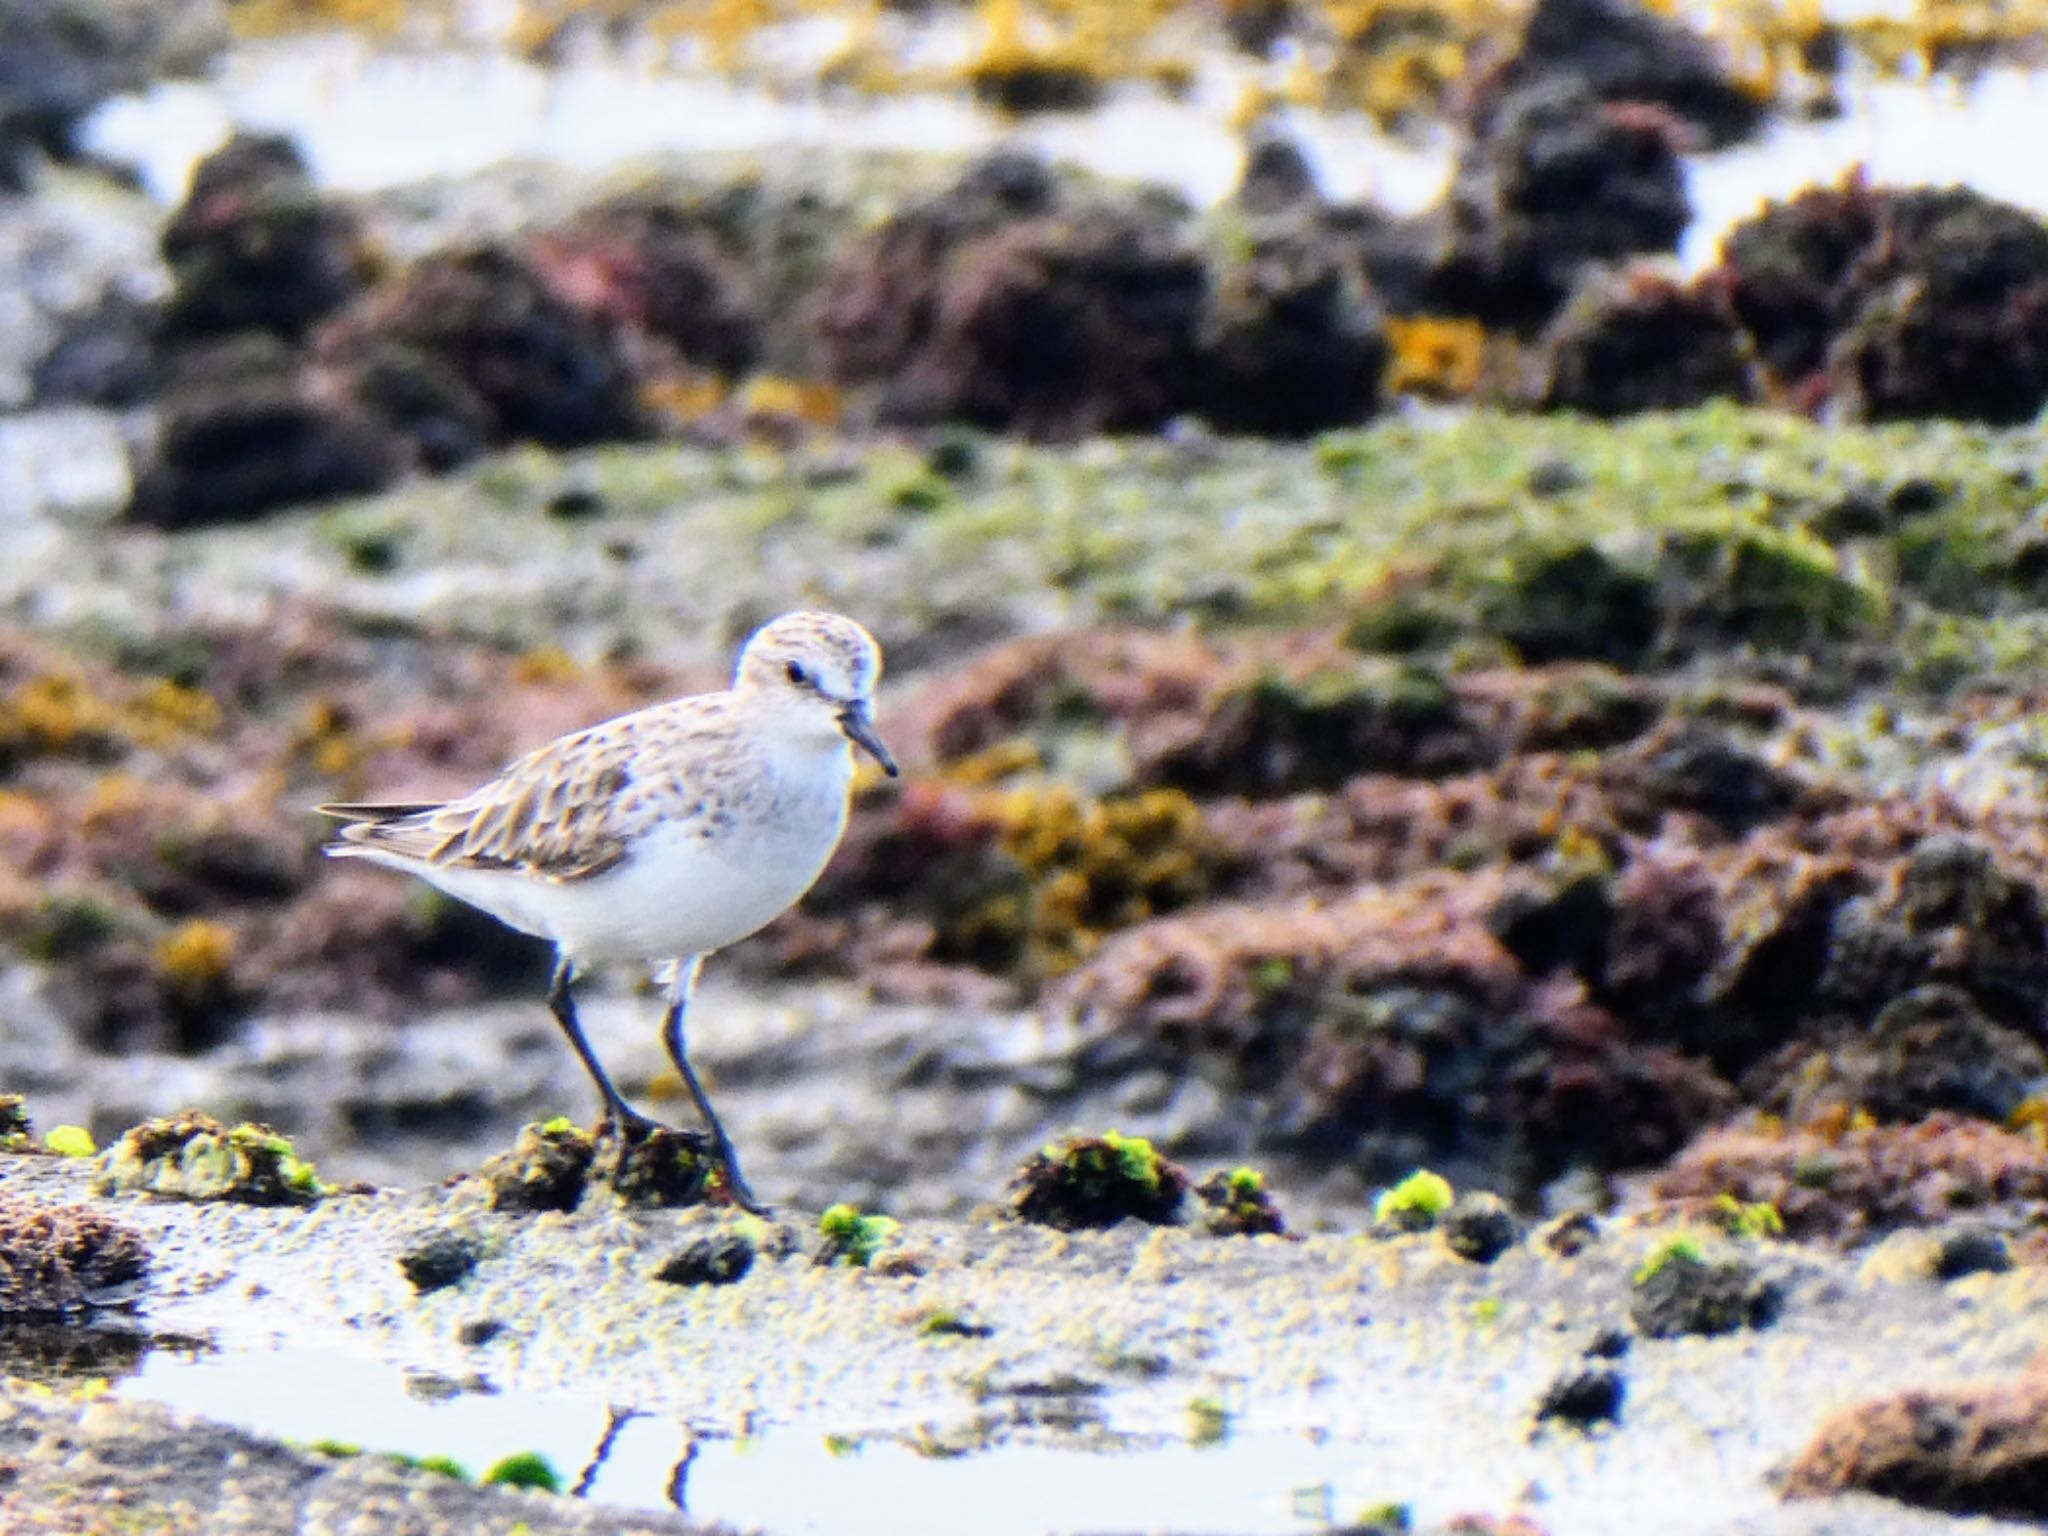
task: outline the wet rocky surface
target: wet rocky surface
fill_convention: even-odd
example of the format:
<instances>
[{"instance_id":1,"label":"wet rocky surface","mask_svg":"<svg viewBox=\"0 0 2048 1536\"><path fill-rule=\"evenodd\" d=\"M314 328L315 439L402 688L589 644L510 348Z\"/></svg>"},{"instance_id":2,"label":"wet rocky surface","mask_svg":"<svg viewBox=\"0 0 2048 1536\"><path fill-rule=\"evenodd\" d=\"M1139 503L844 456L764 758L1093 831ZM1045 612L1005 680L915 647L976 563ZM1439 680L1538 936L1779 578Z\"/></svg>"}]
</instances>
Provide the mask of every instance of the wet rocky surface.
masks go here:
<instances>
[{"instance_id":1,"label":"wet rocky surface","mask_svg":"<svg viewBox=\"0 0 2048 1536\"><path fill-rule=\"evenodd\" d=\"M886 1236L866 1267L818 1263L814 1220L793 1209L770 1225L711 1210L628 1211L601 1194L568 1213L495 1212L476 1180L434 1191L335 1193L307 1210L93 1196L79 1160L17 1155L0 1161L7 1198L27 1205L95 1205L138 1233L150 1252L150 1289L125 1327L191 1340L227 1359L275 1339L524 1401L590 1404L672 1420L706 1443L788 1427L879 1445L899 1440L992 1458L1028 1444L1134 1456L1220 1415L1220 1449L1254 1479L1262 1450L1309 1429L1353 1458L1347 1491L1366 1483L1426 1525L1477 1509L1559 1531L1623 1530L1651 1500L1686 1511L1686 1531L1941 1530L1940 1499L1845 1496L1818 1472L1792 1474L1799 1501L1782 1504L1774 1480L1842 1406L1906 1390L1939 1397L1998 1381L2016 1402L2040 1347L2042 1273L2036 1265L1944 1282L1928 1276L1867 1277L1830 1252L1765 1238L1726 1237L1671 1215L1604 1222L1572 1258L1523 1241L1483 1265L1457 1255L1440 1234L1243 1238L1127 1222L1105 1231L1063 1233L996 1220L914 1220ZM52 1458L93 1468L92 1485L213 1508L196 1490L234 1449L250 1480L276 1479L313 1504L350 1495L412 1501L419 1531L461 1509L496 1519L482 1491L445 1489L375 1463L349 1472L324 1457L213 1432L165 1463L145 1455L173 1427L152 1409L124 1407L126 1371L101 1359L114 1401L79 1407L10 1397L10 1454L22 1469L1 1498L40 1497ZM1704 1270L1739 1269L1770 1285L1778 1306L1733 1330L1644 1328L1635 1295L1694 1260L1669 1257L1676 1243L1704 1247ZM463 1240L477 1261L450 1284L419 1290L402 1262L426 1234ZM705 1241L746 1245L752 1262L726 1284L676 1284L674 1256ZM1593 1363L1625 1384L1618 1400L1567 1425L1557 1382ZM574 1503L541 1529L581 1529Z\"/></svg>"},{"instance_id":2,"label":"wet rocky surface","mask_svg":"<svg viewBox=\"0 0 2048 1536\"><path fill-rule=\"evenodd\" d=\"M67 1516L114 1491L190 1529L322 1528L359 1506L395 1529L596 1529L580 1508L164 1418L129 1380L151 1360L314 1350L467 1397L609 1405L730 1446L754 1425L939 1457L1031 1447L1292 1457L1310 1431L1356 1456L1327 1522L1420 1529L1598 1531L1679 1493L1698 1531L1936 1530L1953 1514L2039 1517L2039 1269L2048 1245L2048 824L2042 812L2048 237L2037 215L1979 192L1845 181L1766 204L1695 274L1674 267L1702 160L1826 100L1867 28L1772 23L1768 87L1680 17L1604 0L1462 8L1370 46L1335 7L1234 6L1230 42L1249 61L1311 42L1329 101L1444 135L1447 188L1407 212L1331 195L1279 116L1247 96L1243 182L1213 206L1036 155L670 156L598 175L529 164L380 193L339 193L304 144L244 130L161 205L83 147L95 104L233 49L212 6L40 0L0 16L0 1077L67 1150L170 1116L86 1169L0 1127L0 1365L57 1390L7 1389L0 1504ZM535 742L652 700L715 684L753 625L802 602L855 613L891 657L881 722L907 776L860 784L844 849L803 907L710 968L693 1048L776 1224L722 1213L637 977L594 978L584 1017L628 1094L685 1131L632 1151L583 1131L590 1092L542 1005L544 953L396 876L323 862L313 802L458 792ZM1089 45L996 37L937 83L1014 113L1085 111L1170 80L1148 23ZM896 65L867 41L834 66L852 90ZM1954 40L1924 40L1926 70L1968 71ZM1985 35L1978 62L2023 59L2023 38Z\"/></svg>"}]
</instances>

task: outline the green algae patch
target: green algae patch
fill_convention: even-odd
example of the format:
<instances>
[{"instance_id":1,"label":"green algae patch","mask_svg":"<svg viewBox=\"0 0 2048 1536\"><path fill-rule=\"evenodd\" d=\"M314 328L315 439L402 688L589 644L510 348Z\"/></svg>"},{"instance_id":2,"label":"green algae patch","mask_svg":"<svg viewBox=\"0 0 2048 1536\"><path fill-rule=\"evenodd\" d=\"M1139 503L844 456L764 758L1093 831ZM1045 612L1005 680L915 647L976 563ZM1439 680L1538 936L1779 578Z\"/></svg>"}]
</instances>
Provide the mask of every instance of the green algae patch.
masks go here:
<instances>
[{"instance_id":1,"label":"green algae patch","mask_svg":"<svg viewBox=\"0 0 2048 1536\"><path fill-rule=\"evenodd\" d=\"M441 1454L418 1456L402 1453L393 1453L384 1458L392 1464L407 1469L427 1472L465 1482L469 1480L469 1473L463 1465L451 1457Z\"/></svg>"},{"instance_id":2,"label":"green algae patch","mask_svg":"<svg viewBox=\"0 0 2048 1536\"><path fill-rule=\"evenodd\" d=\"M1427 1231L1453 1205L1455 1191L1447 1180L1428 1169L1418 1169L1377 1197L1374 1207L1374 1223L1405 1232Z\"/></svg>"},{"instance_id":3,"label":"green algae patch","mask_svg":"<svg viewBox=\"0 0 2048 1536\"><path fill-rule=\"evenodd\" d=\"M51 1152L64 1157L84 1157L93 1155L98 1149L89 1130L82 1126L66 1124L52 1128L45 1136L45 1144Z\"/></svg>"},{"instance_id":4,"label":"green algae patch","mask_svg":"<svg viewBox=\"0 0 2048 1536\"><path fill-rule=\"evenodd\" d=\"M96 1193L136 1193L193 1201L221 1200L254 1205L306 1205L329 1193L311 1163L297 1157L290 1140L264 1125L244 1122L231 1127L201 1112L189 1111L134 1126L101 1154L93 1183Z\"/></svg>"},{"instance_id":5,"label":"green algae patch","mask_svg":"<svg viewBox=\"0 0 2048 1536\"><path fill-rule=\"evenodd\" d=\"M1724 1193L1716 1199L1712 1211L1714 1218L1728 1235L1739 1240L1755 1240L1784 1238L1786 1231L1784 1220L1777 1206L1769 1201L1744 1202L1731 1194Z\"/></svg>"},{"instance_id":6,"label":"green algae patch","mask_svg":"<svg viewBox=\"0 0 2048 1536\"><path fill-rule=\"evenodd\" d=\"M1286 1223L1268 1188L1263 1174L1247 1165L1214 1175L1194 1186L1193 1192L1202 1205L1201 1227L1216 1236L1285 1235Z\"/></svg>"},{"instance_id":7,"label":"green algae patch","mask_svg":"<svg viewBox=\"0 0 2048 1536\"><path fill-rule=\"evenodd\" d=\"M2039 487L2048 483L2048 442L2037 431L1932 423L1829 428L1784 415L1723 405L1610 422L1476 410L1447 421L1388 419L1303 444L1130 439L1057 449L991 440L941 497L898 448L845 446L854 472L811 477L797 455L628 443L575 452L508 451L462 473L368 499L355 514L407 528L407 565L387 578L354 572L315 517L272 519L264 535L304 560L310 578L356 589L391 582L363 622L461 635L514 650L566 643L578 651L691 649L701 636L783 603L786 569L845 569L847 548L866 552L841 596L849 610L889 614L902 633L1033 627L1051 594L1070 623L1187 624L1199 630L1332 623L1359 648L1442 660L1601 658L1632 670L1711 652L1769 671L1791 650L1827 663L1810 674L1819 688L1880 647L1899 657L1910 687L2022 672L2048 643ZM576 562L610 540L630 542L650 562L686 557L700 580L657 605L609 579L555 607L534 603L517 579L446 610L407 599L406 572L443 565L515 570L538 559ZM247 533L206 529L184 537L178 551L199 578L232 586L251 560ZM599 511L568 525L548 511L568 478L591 489ZM758 541L772 529L783 560L763 568ZM680 503L693 509L685 534L669 514Z\"/></svg>"},{"instance_id":8,"label":"green algae patch","mask_svg":"<svg viewBox=\"0 0 2048 1536\"><path fill-rule=\"evenodd\" d=\"M822 1240L814 1260L820 1265L842 1264L863 1269L869 1265L885 1242L900 1229L900 1223L886 1216L865 1214L852 1204L842 1203L829 1208L820 1216L819 1228Z\"/></svg>"},{"instance_id":9,"label":"green algae patch","mask_svg":"<svg viewBox=\"0 0 2048 1536\"><path fill-rule=\"evenodd\" d=\"M1705 1262L1705 1255L1700 1239L1690 1235L1678 1235L1662 1241L1651 1251L1633 1274L1632 1281L1637 1287L1646 1284L1668 1265L1675 1263L1696 1265Z\"/></svg>"},{"instance_id":10,"label":"green algae patch","mask_svg":"<svg viewBox=\"0 0 2048 1536\"><path fill-rule=\"evenodd\" d=\"M481 1482L486 1485L497 1485L556 1494L562 1493L562 1478L545 1456L535 1452L521 1452L509 1455L491 1466L483 1475Z\"/></svg>"},{"instance_id":11,"label":"green algae patch","mask_svg":"<svg viewBox=\"0 0 2048 1536\"><path fill-rule=\"evenodd\" d=\"M1112 1131L1098 1137L1069 1137L1047 1145L1028 1159L1012 1179L1010 1209L1018 1220L1065 1230L1108 1227L1129 1217L1159 1226L1178 1222L1189 1183L1187 1172L1161 1155L1148 1140Z\"/></svg>"}]
</instances>

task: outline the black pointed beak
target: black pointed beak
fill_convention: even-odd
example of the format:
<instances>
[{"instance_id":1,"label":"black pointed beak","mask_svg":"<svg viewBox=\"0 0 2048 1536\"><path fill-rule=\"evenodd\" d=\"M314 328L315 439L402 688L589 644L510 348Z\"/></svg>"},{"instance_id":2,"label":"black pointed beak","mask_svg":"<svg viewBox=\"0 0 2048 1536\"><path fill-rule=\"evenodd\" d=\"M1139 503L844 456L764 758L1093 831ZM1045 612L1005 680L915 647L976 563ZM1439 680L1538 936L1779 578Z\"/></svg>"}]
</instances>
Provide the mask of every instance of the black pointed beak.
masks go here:
<instances>
[{"instance_id":1,"label":"black pointed beak","mask_svg":"<svg viewBox=\"0 0 2048 1536\"><path fill-rule=\"evenodd\" d=\"M889 777L899 777L899 767L873 726L867 705L863 702L855 702L847 705L839 712L838 719L845 736L873 758Z\"/></svg>"}]
</instances>

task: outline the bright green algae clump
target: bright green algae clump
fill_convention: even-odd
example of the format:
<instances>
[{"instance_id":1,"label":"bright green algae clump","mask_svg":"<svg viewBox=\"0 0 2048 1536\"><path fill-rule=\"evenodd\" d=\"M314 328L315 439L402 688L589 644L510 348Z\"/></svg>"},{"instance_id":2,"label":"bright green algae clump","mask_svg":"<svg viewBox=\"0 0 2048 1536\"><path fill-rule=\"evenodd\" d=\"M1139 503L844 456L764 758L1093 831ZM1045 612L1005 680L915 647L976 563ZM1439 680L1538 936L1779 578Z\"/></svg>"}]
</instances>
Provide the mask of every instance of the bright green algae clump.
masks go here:
<instances>
[{"instance_id":1,"label":"bright green algae clump","mask_svg":"<svg viewBox=\"0 0 2048 1536\"><path fill-rule=\"evenodd\" d=\"M900 1229L900 1223L886 1216L864 1214L852 1204L842 1203L831 1207L822 1214L819 1225L822 1241L816 1257L819 1264L843 1263L863 1268L870 1264L884 1243Z\"/></svg>"},{"instance_id":2,"label":"bright green algae clump","mask_svg":"<svg viewBox=\"0 0 2048 1536\"><path fill-rule=\"evenodd\" d=\"M1377 1223L1394 1226L1406 1231L1427 1230L1453 1204L1454 1192L1449 1182L1439 1175L1427 1169L1419 1169L1379 1195L1374 1204L1374 1218Z\"/></svg>"},{"instance_id":3,"label":"bright green algae clump","mask_svg":"<svg viewBox=\"0 0 2048 1536\"><path fill-rule=\"evenodd\" d=\"M329 1192L311 1163L297 1157L291 1141L265 1126L246 1122L230 1127L203 1113L190 1111L146 1122L125 1133L101 1155L94 1186L99 1193L140 1193L196 1201L224 1200L257 1205L309 1204Z\"/></svg>"}]
</instances>

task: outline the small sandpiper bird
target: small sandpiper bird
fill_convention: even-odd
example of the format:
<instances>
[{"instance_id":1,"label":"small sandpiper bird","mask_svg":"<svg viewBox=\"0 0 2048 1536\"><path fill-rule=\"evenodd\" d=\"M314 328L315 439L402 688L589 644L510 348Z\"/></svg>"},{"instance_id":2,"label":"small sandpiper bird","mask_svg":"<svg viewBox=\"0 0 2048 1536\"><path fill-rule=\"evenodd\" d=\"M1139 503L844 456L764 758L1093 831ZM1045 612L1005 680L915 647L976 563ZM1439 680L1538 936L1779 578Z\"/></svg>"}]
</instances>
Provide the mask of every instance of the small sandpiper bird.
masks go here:
<instances>
[{"instance_id":1,"label":"small sandpiper bird","mask_svg":"<svg viewBox=\"0 0 2048 1536\"><path fill-rule=\"evenodd\" d=\"M711 1134L732 1198L745 1209L763 1212L743 1179L735 1151L687 1057L685 1015L704 957L755 932L796 902L822 873L846 826L856 744L893 777L899 770L871 722L871 699L883 665L878 645L860 624L837 614L799 611L766 624L744 645L730 689L648 707L568 735L530 753L469 794L441 803L327 804L317 810L348 823L324 850L332 856L365 858L409 873L556 947L548 1005L598 1088L618 1134L641 1138L658 1124L626 1103L593 1052L575 1015L571 985L587 964L617 961L674 964L662 1029L664 1045Z\"/></svg>"}]
</instances>

